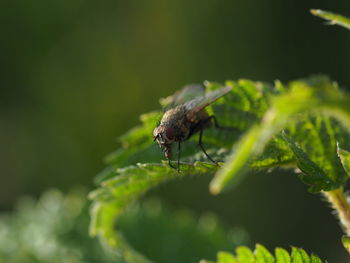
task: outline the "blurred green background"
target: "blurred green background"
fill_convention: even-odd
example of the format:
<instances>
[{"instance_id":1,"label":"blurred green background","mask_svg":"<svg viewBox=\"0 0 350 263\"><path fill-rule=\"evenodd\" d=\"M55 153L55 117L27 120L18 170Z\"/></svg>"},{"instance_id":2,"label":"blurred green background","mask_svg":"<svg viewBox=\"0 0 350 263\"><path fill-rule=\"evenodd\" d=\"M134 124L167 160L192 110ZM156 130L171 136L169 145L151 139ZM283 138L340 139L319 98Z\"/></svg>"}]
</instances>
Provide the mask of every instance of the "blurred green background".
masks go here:
<instances>
[{"instance_id":1,"label":"blurred green background","mask_svg":"<svg viewBox=\"0 0 350 263\"><path fill-rule=\"evenodd\" d=\"M11 210L15 202L23 195L37 196L46 189L54 187L66 191L80 185L92 187L93 178L103 167L102 157L117 147L116 137L139 123L138 117L141 113L159 108L158 99L171 94L185 84L208 80L222 82L227 79L247 78L266 81L282 80L287 81L317 73L327 73L345 89L350 87L350 32L340 27L324 26L323 21L309 14L309 8L320 8L350 16L350 1L287 1L269 0L201 1L167 0L93 1L89 0L33 1L12 1L1 1L0 30L0 165L1 169L0 210ZM340 243L341 230L326 204L316 195L311 195L297 178L283 171L277 171L267 175L253 174L233 191L217 197L209 196L208 189L209 178L190 178L162 186L150 194L160 196L175 207L187 207L199 213L213 211L229 225L241 225L249 232L252 244L259 242L269 247L296 245L312 251L333 262L344 262L347 256Z\"/></svg>"}]
</instances>

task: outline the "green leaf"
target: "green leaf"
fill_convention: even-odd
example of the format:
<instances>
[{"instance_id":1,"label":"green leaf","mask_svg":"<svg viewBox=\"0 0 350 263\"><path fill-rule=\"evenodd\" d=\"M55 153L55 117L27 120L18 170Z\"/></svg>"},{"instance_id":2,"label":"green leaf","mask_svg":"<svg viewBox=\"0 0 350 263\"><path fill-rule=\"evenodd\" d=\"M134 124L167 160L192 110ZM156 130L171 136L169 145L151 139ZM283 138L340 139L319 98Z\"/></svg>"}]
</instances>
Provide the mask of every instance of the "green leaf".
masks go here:
<instances>
[{"instance_id":1,"label":"green leaf","mask_svg":"<svg viewBox=\"0 0 350 263\"><path fill-rule=\"evenodd\" d=\"M188 262L197 262L201 258L214 258L218 251L231 249L234 244L232 244L236 236L246 234L243 229L236 227L231 229L223 226L216 216L208 213L197 217L193 212L186 209L175 210L157 198L147 198L146 200L128 207L120 218L118 224L120 231L128 242L138 251L148 258L155 262L165 262L169 263ZM247 239L242 238L240 242L247 243ZM162 233L160 236L155 233Z\"/></svg>"},{"instance_id":2,"label":"green leaf","mask_svg":"<svg viewBox=\"0 0 350 263\"><path fill-rule=\"evenodd\" d=\"M285 249L281 248L276 248L275 251L276 263L289 263L291 262L291 258L289 254Z\"/></svg>"},{"instance_id":3,"label":"green leaf","mask_svg":"<svg viewBox=\"0 0 350 263\"><path fill-rule=\"evenodd\" d=\"M222 252L218 252L217 257L217 262L220 263L237 263L237 261L234 256L230 253L221 251Z\"/></svg>"},{"instance_id":4,"label":"green leaf","mask_svg":"<svg viewBox=\"0 0 350 263\"><path fill-rule=\"evenodd\" d=\"M216 263L226 262L239 263L321 263L323 262L320 258L312 254L310 257L303 249L292 247L292 251L290 255L286 250L280 248L276 248L274 257L264 246L258 244L253 252L247 247L240 247L236 249L236 255L231 254L227 252L221 254L219 253ZM228 261L219 261L222 259L226 260Z\"/></svg>"},{"instance_id":5,"label":"green leaf","mask_svg":"<svg viewBox=\"0 0 350 263\"><path fill-rule=\"evenodd\" d=\"M306 153L299 147L283 132L283 137L287 142L289 146L293 152L296 158L298 168L305 174L299 177L307 184L312 186L308 189L312 192L317 192L323 190L330 190L340 187L335 182L331 180L328 176L316 163L312 161Z\"/></svg>"},{"instance_id":6,"label":"green leaf","mask_svg":"<svg viewBox=\"0 0 350 263\"><path fill-rule=\"evenodd\" d=\"M105 160L108 165L101 173L99 173L95 179L95 183L98 184L107 179L114 176L116 169L130 165L133 165L139 162L144 163L154 162L158 162L160 157L159 150L154 143L152 139L152 134L153 130L156 125L157 121L160 119L161 113L156 111L150 113L144 114L139 117L142 123L141 125L132 129L128 132L119 138L120 145L122 146L106 157Z\"/></svg>"},{"instance_id":7,"label":"green leaf","mask_svg":"<svg viewBox=\"0 0 350 263\"><path fill-rule=\"evenodd\" d=\"M310 258L304 250L299 248L293 247L292 248L292 254L291 252L292 263L310 263Z\"/></svg>"},{"instance_id":8,"label":"green leaf","mask_svg":"<svg viewBox=\"0 0 350 263\"><path fill-rule=\"evenodd\" d=\"M247 247L241 246L236 249L236 257L239 263L240 262L249 263L253 263L255 259L253 252Z\"/></svg>"},{"instance_id":9,"label":"green leaf","mask_svg":"<svg viewBox=\"0 0 350 263\"><path fill-rule=\"evenodd\" d=\"M342 243L343 245L350 254L350 237L345 236L343 237L342 238Z\"/></svg>"},{"instance_id":10,"label":"green leaf","mask_svg":"<svg viewBox=\"0 0 350 263\"><path fill-rule=\"evenodd\" d=\"M90 233L94 236L98 235L111 247L123 251L128 251L131 249L124 240L123 236L115 231L115 223L125 208L133 201L138 198L148 190L162 182L172 179L179 178L185 175L202 175L214 173L218 167L213 164L199 162L192 164L181 164L181 173L179 173L165 164L139 164L136 166L132 166L117 169L114 177L103 182L100 188L90 193L89 197L94 201L92 205L91 212L92 220L90 226Z\"/></svg>"},{"instance_id":11,"label":"green leaf","mask_svg":"<svg viewBox=\"0 0 350 263\"><path fill-rule=\"evenodd\" d=\"M256 263L274 263L274 257L272 255L266 248L259 244L257 244L256 247L255 251Z\"/></svg>"},{"instance_id":12,"label":"green leaf","mask_svg":"<svg viewBox=\"0 0 350 263\"><path fill-rule=\"evenodd\" d=\"M342 164L336 153L339 155L339 150L337 145L337 141L341 141L342 144L349 145L349 133L345 131L345 130L340 123L326 116L317 116L312 118L307 117L294 128L285 130L289 132L288 136L284 133L282 136L295 156L298 168L304 173L299 177L307 184L312 185L310 191L315 192L323 190L328 191L341 187L349 177L344 171Z\"/></svg>"},{"instance_id":13,"label":"green leaf","mask_svg":"<svg viewBox=\"0 0 350 263\"><path fill-rule=\"evenodd\" d=\"M121 137L120 148L106 158L107 166L95 181L101 186L89 195L93 202L91 211L92 219L90 233L101 237L103 241L113 248L129 251L129 247L120 233L116 229L116 224L126 207L154 187L160 183L190 175L216 174L210 185L211 192L216 194L226 187L235 183L250 169L264 169L279 166L295 167L297 162L305 174L300 177L307 183L312 185L312 191L329 190L342 185L348 177L344 170L336 153L336 141L348 148L350 140L350 113L349 96L339 91L337 84L322 76L294 81L285 86L277 81L274 86L265 83L246 80L229 81L224 84L233 88L230 92L206 108L210 115L214 114L222 126L232 127L229 131L214 129L205 129L203 137L204 147L212 158L220 162L220 167L211 164L197 146L198 134L182 144L180 173L169 167L166 162L160 163L160 159L164 157L152 137L152 131L161 116L160 112L145 113L141 118L142 124ZM208 91L224 87L216 83L205 83ZM290 138L288 142L280 132L284 129Z\"/></svg>"},{"instance_id":14,"label":"green leaf","mask_svg":"<svg viewBox=\"0 0 350 263\"><path fill-rule=\"evenodd\" d=\"M91 212L92 218L90 228L90 234L98 236L113 248L129 249L121 235L115 232L115 225L123 211L128 204L137 199L148 190L162 182L188 175L214 174L218 167L210 163L197 146L198 135L194 135L192 139L183 143L181 154L181 173L179 174L166 164L155 163L162 159L162 154L152 137L152 132L161 116L159 111L141 115L142 125L133 129L120 138L121 147L106 158L107 166L97 177L96 182L100 187L89 195L93 201ZM233 144L241 135L243 130L247 129L257 123L268 107L270 97L283 91L282 85L277 89L265 83L241 80L237 82L227 82L225 86L233 86L232 91L207 108L208 114L215 114L220 125L232 127L229 131L225 131L214 129L206 129L203 138L206 150L216 161L224 160ZM209 91L223 87L222 85L207 82L206 86ZM134 164L144 162L145 164Z\"/></svg>"},{"instance_id":15,"label":"green leaf","mask_svg":"<svg viewBox=\"0 0 350 263\"><path fill-rule=\"evenodd\" d=\"M348 176L350 176L350 152L347 151L339 147L339 143L337 143L337 153L341 161L342 165Z\"/></svg>"},{"instance_id":16,"label":"green leaf","mask_svg":"<svg viewBox=\"0 0 350 263\"><path fill-rule=\"evenodd\" d=\"M350 29L350 19L341 15L334 13L317 9L311 9L310 12L314 15L322 18L328 21L330 23L328 24L334 25L336 24L344 27L348 29Z\"/></svg>"},{"instance_id":17,"label":"green leaf","mask_svg":"<svg viewBox=\"0 0 350 263\"><path fill-rule=\"evenodd\" d=\"M285 129L296 137L303 138L309 148L307 153L322 160L317 164L322 163L322 167L327 173L330 172L329 176L337 184L343 183L346 178L343 172L337 173L340 170L339 161L336 157L335 145L336 139L341 139L341 135L348 134L343 139L347 139L350 129L350 107L348 103L349 97L339 92L338 86L327 78L322 76L308 79L291 82L288 86L288 92L274 96L269 109L264 115L260 123L250 128L233 147L232 154L228 157L225 165L218 172L210 185L210 189L213 194L221 192L224 188L237 182L243 176L250 165L257 167L254 163L265 154L264 150L269 148L268 146L271 142L276 141L281 130ZM275 156L273 164L282 166L291 161L291 152L286 149L284 144L279 142L280 155ZM316 153L313 152L314 143L317 138L321 138L324 131L333 147L314 148ZM342 126L339 131L330 124L335 120L326 120L330 116L335 118L340 122ZM309 116L317 116L315 125L311 122ZM308 139L310 131L315 134L312 138ZM325 190L321 185L320 189Z\"/></svg>"},{"instance_id":18,"label":"green leaf","mask_svg":"<svg viewBox=\"0 0 350 263\"><path fill-rule=\"evenodd\" d=\"M311 256L311 263L322 263L321 259L316 256L313 254Z\"/></svg>"}]
</instances>

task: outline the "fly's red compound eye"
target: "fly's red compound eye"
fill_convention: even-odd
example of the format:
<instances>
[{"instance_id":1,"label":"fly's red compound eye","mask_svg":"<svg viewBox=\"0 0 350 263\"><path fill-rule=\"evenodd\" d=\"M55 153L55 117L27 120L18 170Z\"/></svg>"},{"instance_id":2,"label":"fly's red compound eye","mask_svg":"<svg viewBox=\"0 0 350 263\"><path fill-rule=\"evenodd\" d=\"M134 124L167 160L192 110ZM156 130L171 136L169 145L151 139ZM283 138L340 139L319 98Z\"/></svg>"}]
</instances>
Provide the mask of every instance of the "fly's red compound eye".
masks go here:
<instances>
[{"instance_id":1,"label":"fly's red compound eye","mask_svg":"<svg viewBox=\"0 0 350 263\"><path fill-rule=\"evenodd\" d=\"M171 141L174 139L175 134L174 134L175 132L173 128L172 127L168 127L165 131L166 138Z\"/></svg>"}]
</instances>

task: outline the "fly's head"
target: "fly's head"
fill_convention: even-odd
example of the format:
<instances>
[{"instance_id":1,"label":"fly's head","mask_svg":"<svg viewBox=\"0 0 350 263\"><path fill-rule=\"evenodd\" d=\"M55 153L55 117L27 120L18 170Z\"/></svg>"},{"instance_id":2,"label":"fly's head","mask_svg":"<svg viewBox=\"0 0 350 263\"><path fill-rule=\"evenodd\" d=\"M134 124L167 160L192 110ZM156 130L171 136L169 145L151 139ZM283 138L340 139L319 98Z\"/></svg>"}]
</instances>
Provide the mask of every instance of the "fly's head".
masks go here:
<instances>
[{"instance_id":1,"label":"fly's head","mask_svg":"<svg viewBox=\"0 0 350 263\"><path fill-rule=\"evenodd\" d=\"M161 125L154 129L153 133L154 141L157 141L162 150L165 154L165 156L167 159L171 159L171 146L175 139L175 132L174 127Z\"/></svg>"}]
</instances>

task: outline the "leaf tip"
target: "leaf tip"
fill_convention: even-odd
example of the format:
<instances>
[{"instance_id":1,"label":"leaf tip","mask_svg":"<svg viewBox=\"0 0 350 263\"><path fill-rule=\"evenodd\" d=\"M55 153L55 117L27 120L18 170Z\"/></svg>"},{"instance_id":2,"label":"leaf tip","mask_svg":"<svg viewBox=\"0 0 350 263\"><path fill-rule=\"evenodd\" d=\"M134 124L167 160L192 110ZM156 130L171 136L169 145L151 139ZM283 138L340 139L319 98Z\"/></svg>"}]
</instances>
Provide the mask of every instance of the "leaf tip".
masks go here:
<instances>
[{"instance_id":1,"label":"leaf tip","mask_svg":"<svg viewBox=\"0 0 350 263\"><path fill-rule=\"evenodd\" d=\"M210 185L209 187L210 193L214 195L218 195L221 191L222 190L219 184L215 181L213 181Z\"/></svg>"},{"instance_id":2,"label":"leaf tip","mask_svg":"<svg viewBox=\"0 0 350 263\"><path fill-rule=\"evenodd\" d=\"M342 239L342 243L343 245L350 254L350 237L346 236L343 236Z\"/></svg>"},{"instance_id":3,"label":"leaf tip","mask_svg":"<svg viewBox=\"0 0 350 263\"><path fill-rule=\"evenodd\" d=\"M319 9L310 9L310 13L313 15L317 15L322 11Z\"/></svg>"}]
</instances>

